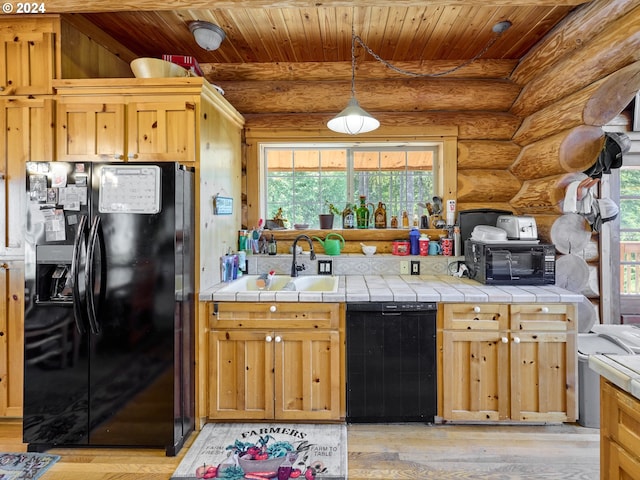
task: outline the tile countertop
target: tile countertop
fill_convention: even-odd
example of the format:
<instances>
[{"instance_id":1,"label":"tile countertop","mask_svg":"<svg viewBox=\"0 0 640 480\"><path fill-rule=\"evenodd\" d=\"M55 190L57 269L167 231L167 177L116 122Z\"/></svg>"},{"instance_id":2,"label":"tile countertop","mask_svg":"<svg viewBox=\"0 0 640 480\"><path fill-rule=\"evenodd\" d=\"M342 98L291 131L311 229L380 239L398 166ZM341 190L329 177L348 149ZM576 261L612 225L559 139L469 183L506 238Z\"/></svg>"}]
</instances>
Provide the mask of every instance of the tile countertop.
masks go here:
<instances>
[{"instance_id":1,"label":"tile countertop","mask_svg":"<svg viewBox=\"0 0 640 480\"><path fill-rule=\"evenodd\" d=\"M421 302L480 303L496 302L501 303L577 303L582 301L583 295L550 285L546 286L495 286L485 285L473 280L445 275L347 275L339 277L339 286L337 292L305 292L283 291L272 292L258 291L232 292L217 292L228 283L221 283L208 290L200 291L199 301L243 301L250 302L267 301L290 302L367 302L371 301L406 302L416 301Z\"/></svg>"},{"instance_id":2,"label":"tile countertop","mask_svg":"<svg viewBox=\"0 0 640 480\"><path fill-rule=\"evenodd\" d=\"M640 355L591 355L589 358L589 367L609 381L640 400Z\"/></svg>"}]
</instances>

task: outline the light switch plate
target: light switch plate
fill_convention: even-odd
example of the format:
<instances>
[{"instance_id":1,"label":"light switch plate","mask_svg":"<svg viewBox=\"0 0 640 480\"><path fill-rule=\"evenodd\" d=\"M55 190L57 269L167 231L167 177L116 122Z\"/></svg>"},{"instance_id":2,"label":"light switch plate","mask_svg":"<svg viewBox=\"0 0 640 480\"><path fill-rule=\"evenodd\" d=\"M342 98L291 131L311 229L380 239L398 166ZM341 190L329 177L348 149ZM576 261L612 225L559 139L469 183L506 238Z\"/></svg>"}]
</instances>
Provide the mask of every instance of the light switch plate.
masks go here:
<instances>
[{"instance_id":1,"label":"light switch plate","mask_svg":"<svg viewBox=\"0 0 640 480\"><path fill-rule=\"evenodd\" d=\"M411 261L411 275L420 275L420 261Z\"/></svg>"},{"instance_id":2,"label":"light switch plate","mask_svg":"<svg viewBox=\"0 0 640 480\"><path fill-rule=\"evenodd\" d=\"M318 266L317 264L318 271L318 275L332 275L332 260L318 260Z\"/></svg>"}]
</instances>

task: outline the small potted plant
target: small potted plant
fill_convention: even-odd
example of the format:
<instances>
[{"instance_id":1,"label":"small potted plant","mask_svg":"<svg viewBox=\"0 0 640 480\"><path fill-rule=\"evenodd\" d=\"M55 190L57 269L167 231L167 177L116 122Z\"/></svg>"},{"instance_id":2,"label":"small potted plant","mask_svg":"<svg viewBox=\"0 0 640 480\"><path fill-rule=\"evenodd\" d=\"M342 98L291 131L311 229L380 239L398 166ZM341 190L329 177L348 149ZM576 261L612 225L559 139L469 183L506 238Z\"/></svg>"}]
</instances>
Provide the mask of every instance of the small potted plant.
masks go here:
<instances>
[{"instance_id":1,"label":"small potted plant","mask_svg":"<svg viewBox=\"0 0 640 480\"><path fill-rule=\"evenodd\" d=\"M333 227L334 215L340 215L341 213L333 204L326 200L325 201L325 206L327 207L328 213L323 213L319 215L320 229L332 229Z\"/></svg>"}]
</instances>

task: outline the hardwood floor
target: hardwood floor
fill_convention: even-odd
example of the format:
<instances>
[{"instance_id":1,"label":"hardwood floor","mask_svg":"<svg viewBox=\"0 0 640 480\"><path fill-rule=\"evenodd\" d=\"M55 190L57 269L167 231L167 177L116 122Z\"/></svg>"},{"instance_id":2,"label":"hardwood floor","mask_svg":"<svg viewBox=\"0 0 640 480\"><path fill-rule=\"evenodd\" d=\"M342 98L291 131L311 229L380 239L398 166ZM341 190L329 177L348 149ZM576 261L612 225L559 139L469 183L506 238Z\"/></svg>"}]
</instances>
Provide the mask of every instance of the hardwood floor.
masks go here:
<instances>
[{"instance_id":1,"label":"hardwood floor","mask_svg":"<svg viewBox=\"0 0 640 480\"><path fill-rule=\"evenodd\" d=\"M526 479L557 480L564 479L595 480L599 478L599 430L570 425L534 426L425 425L419 424L352 425L348 426L349 480L390 479L482 479L491 480ZM49 452L61 455L61 460L42 476L41 480L168 480L196 436L192 436L177 457L166 457L162 450L128 449L54 449ZM0 420L0 451L25 451L26 447L21 441L21 421Z\"/></svg>"}]
</instances>

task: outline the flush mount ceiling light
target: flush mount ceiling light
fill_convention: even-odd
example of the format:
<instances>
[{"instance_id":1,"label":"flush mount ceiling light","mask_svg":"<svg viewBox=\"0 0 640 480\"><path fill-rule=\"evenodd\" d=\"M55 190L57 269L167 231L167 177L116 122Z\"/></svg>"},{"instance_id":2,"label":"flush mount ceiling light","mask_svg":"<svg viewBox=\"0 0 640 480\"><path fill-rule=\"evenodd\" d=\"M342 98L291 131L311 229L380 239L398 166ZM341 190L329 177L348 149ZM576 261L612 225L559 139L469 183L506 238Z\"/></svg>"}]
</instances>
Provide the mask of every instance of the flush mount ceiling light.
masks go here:
<instances>
[{"instance_id":1,"label":"flush mount ceiling light","mask_svg":"<svg viewBox=\"0 0 640 480\"><path fill-rule=\"evenodd\" d=\"M369 54L389 68L401 74L416 77L436 77L446 75L472 63L486 53L502 34L512 26L510 21L500 21L491 28L495 35L491 38L482 50L471 59L447 71L436 73L417 73L404 70L391 64L372 51L356 33L352 24L351 65L352 69L351 80L351 97L346 108L326 123L327 127L334 132L353 135L370 132L378 128L380 123L377 119L361 108L355 96L355 67L356 63L355 52L356 42L360 44Z\"/></svg>"},{"instance_id":2,"label":"flush mount ceiling light","mask_svg":"<svg viewBox=\"0 0 640 480\"><path fill-rule=\"evenodd\" d=\"M220 45L225 38L225 32L218 26L209 22L203 21L194 21L189 24L189 28L192 33L197 44L202 48L208 51L212 51L218 49Z\"/></svg>"}]
</instances>

